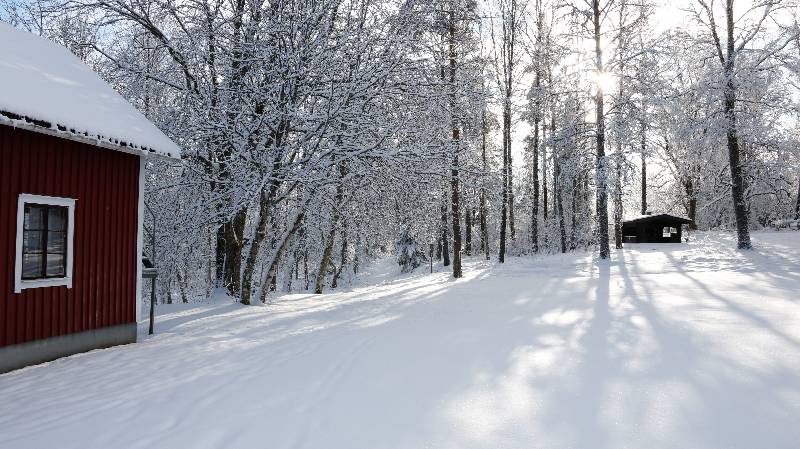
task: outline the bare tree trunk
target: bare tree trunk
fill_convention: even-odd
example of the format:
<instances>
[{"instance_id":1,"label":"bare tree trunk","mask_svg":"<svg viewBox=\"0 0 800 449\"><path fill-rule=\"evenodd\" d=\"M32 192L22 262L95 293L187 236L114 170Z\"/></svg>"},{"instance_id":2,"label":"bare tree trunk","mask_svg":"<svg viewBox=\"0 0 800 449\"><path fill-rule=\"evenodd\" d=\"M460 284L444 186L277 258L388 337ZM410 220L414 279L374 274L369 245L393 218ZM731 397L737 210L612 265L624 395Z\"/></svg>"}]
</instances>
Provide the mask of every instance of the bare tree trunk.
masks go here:
<instances>
[{"instance_id":1,"label":"bare tree trunk","mask_svg":"<svg viewBox=\"0 0 800 449\"><path fill-rule=\"evenodd\" d=\"M246 219L246 209L240 209L230 220L225 222L219 229L217 233L217 263L218 277L221 281L221 286L226 288L230 295L237 298L241 295L241 264L242 252L244 241L244 230Z\"/></svg>"},{"instance_id":2,"label":"bare tree trunk","mask_svg":"<svg viewBox=\"0 0 800 449\"><path fill-rule=\"evenodd\" d=\"M615 244L615 249L621 249L623 246L622 236L623 232L623 224L622 183L622 150L621 143L618 143L617 149L617 153L615 156L615 164L616 178L614 186L614 222Z\"/></svg>"},{"instance_id":3,"label":"bare tree trunk","mask_svg":"<svg viewBox=\"0 0 800 449\"><path fill-rule=\"evenodd\" d=\"M441 218L442 222L441 229L442 234L441 237L441 245L443 262L443 266L450 266L449 240L448 229L448 217L447 194L446 186L445 188L441 210Z\"/></svg>"},{"instance_id":4,"label":"bare tree trunk","mask_svg":"<svg viewBox=\"0 0 800 449\"><path fill-rule=\"evenodd\" d=\"M334 289L338 287L338 281L346 265L347 261L348 246L348 242L346 234L346 222L343 222L342 237L342 244L340 256L340 262L339 266L335 271L334 276L331 283L331 288Z\"/></svg>"},{"instance_id":5,"label":"bare tree trunk","mask_svg":"<svg viewBox=\"0 0 800 449\"><path fill-rule=\"evenodd\" d=\"M458 156L456 152L453 159L454 167L452 170L451 185L451 196L452 200L451 209L452 214L453 250L453 274L454 278L459 278L463 276L462 269L462 240L460 222L460 207L458 169L456 164L458 164ZM454 141L458 139L458 128L453 130Z\"/></svg>"},{"instance_id":6,"label":"bare tree trunk","mask_svg":"<svg viewBox=\"0 0 800 449\"><path fill-rule=\"evenodd\" d=\"M554 194L553 202L554 211L553 209L554 216L558 222L560 239L561 252L566 253L566 238L563 219L563 210L561 207L561 194L562 196L560 181L560 149L556 148L555 141L551 152L551 156L553 160L553 182L552 186ZM556 115L554 107L551 111L550 124L550 131L551 139L554 139L556 127L555 119ZM548 75L549 82L552 82L552 74L549 70Z\"/></svg>"},{"instance_id":7,"label":"bare tree trunk","mask_svg":"<svg viewBox=\"0 0 800 449\"><path fill-rule=\"evenodd\" d=\"M474 209L467 207L465 211L465 253L468 257L472 255L472 239L473 217Z\"/></svg>"},{"instance_id":8,"label":"bare tree trunk","mask_svg":"<svg viewBox=\"0 0 800 449\"><path fill-rule=\"evenodd\" d=\"M646 215L648 207L647 200L647 140L646 142L647 132L646 110L647 104L643 98L641 107L642 115L641 126L640 145L641 167L641 215Z\"/></svg>"},{"instance_id":9,"label":"bare tree trunk","mask_svg":"<svg viewBox=\"0 0 800 449\"><path fill-rule=\"evenodd\" d=\"M275 262L272 264L268 273L270 281L267 287L268 291L272 292L277 290L277 278L278 270L280 259L280 257L276 257Z\"/></svg>"},{"instance_id":10,"label":"bare tree trunk","mask_svg":"<svg viewBox=\"0 0 800 449\"><path fill-rule=\"evenodd\" d=\"M502 197L500 235L500 245L498 259L499 263L504 263L505 259L506 245L506 237L507 219L509 195L508 194L508 139L507 132L510 127L510 100L507 98L504 105L503 116L503 150L502 189L501 193Z\"/></svg>"},{"instance_id":11,"label":"bare tree trunk","mask_svg":"<svg viewBox=\"0 0 800 449\"><path fill-rule=\"evenodd\" d=\"M459 169L460 135L460 131L456 115L456 93L455 86L456 78L455 21L453 16L454 12L451 10L449 16L449 61L451 92L451 110L453 115L451 124L452 132L452 152L453 150L451 173L451 214L453 241L453 278L460 278L463 276L462 269L462 241L460 219L460 198Z\"/></svg>"},{"instance_id":12,"label":"bare tree trunk","mask_svg":"<svg viewBox=\"0 0 800 449\"><path fill-rule=\"evenodd\" d=\"M731 188L737 231L738 249L751 249L752 245L750 240L748 211L744 195L745 191L743 170L742 166L735 108L737 97L735 78L735 52L734 41L735 37L733 5L733 0L727 0L726 7L727 35L727 57L724 64L724 73L726 81L724 93L724 110L727 123L727 130L726 134L730 169L732 181Z\"/></svg>"},{"instance_id":13,"label":"bare tree trunk","mask_svg":"<svg viewBox=\"0 0 800 449\"><path fill-rule=\"evenodd\" d=\"M561 252L565 254L567 250L566 231L564 220L564 216L562 199L563 195L560 164L559 157L555 152L554 155L554 187L556 212L559 226L560 240Z\"/></svg>"},{"instance_id":14,"label":"bare tree trunk","mask_svg":"<svg viewBox=\"0 0 800 449\"><path fill-rule=\"evenodd\" d=\"M576 175L572 180L571 216L572 215L570 234L570 249L574 251L577 247L577 218L578 204L580 196L580 192L578 191L579 181Z\"/></svg>"},{"instance_id":15,"label":"bare tree trunk","mask_svg":"<svg viewBox=\"0 0 800 449\"><path fill-rule=\"evenodd\" d=\"M555 132L556 128L555 123L555 109L551 110L550 125L550 133L551 139L553 143L551 150L550 156L553 162L553 181L550 189L554 192L552 196L553 210L553 215L555 218L557 207L557 200L556 196L557 184L557 178L558 174L555 165L557 164L558 150L556 146L555 137ZM547 76L551 79L550 75Z\"/></svg>"},{"instance_id":16,"label":"bare tree trunk","mask_svg":"<svg viewBox=\"0 0 800 449\"><path fill-rule=\"evenodd\" d=\"M623 151L623 144L618 135L616 139L617 142L615 155L615 172L614 195L614 230L615 248L619 250L623 248L623 184L623 164L624 160ZM624 74L625 64L623 57L624 46L621 35L619 45L620 49L619 54L620 59L618 67L620 74ZM624 76L619 76L618 93L619 97L623 99L624 91ZM620 24L624 24L625 5L623 2L619 9L620 19L619 17Z\"/></svg>"},{"instance_id":17,"label":"bare tree trunk","mask_svg":"<svg viewBox=\"0 0 800 449\"><path fill-rule=\"evenodd\" d=\"M322 294L323 292L325 279L328 269L333 250L338 219L338 212L334 212L334 216L331 222L331 226L326 241L326 245L319 266L315 283L315 294Z\"/></svg>"},{"instance_id":18,"label":"bare tree trunk","mask_svg":"<svg viewBox=\"0 0 800 449\"><path fill-rule=\"evenodd\" d=\"M513 208L513 181L511 141L511 128L512 118L511 101L514 82L516 35L519 20L516 0L509 0L502 12L503 16L501 23L503 32L502 41L502 65L503 75L501 88L504 96L503 105L503 158L501 224L500 229L500 247L498 259L499 263L505 263L506 243L506 228L510 229L512 240L515 236Z\"/></svg>"},{"instance_id":19,"label":"bare tree trunk","mask_svg":"<svg viewBox=\"0 0 800 449\"><path fill-rule=\"evenodd\" d=\"M548 218L548 202L547 161L547 156L548 152L547 147L547 126L544 119L542 121L542 149L541 153L542 161L541 167L542 175L542 200L543 218L546 225Z\"/></svg>"},{"instance_id":20,"label":"bare tree trunk","mask_svg":"<svg viewBox=\"0 0 800 449\"><path fill-rule=\"evenodd\" d=\"M511 131L509 126L508 137L508 144L507 149L508 155L507 159L508 167L508 205L509 215L508 220L510 237L513 241L516 237L515 228L515 216L513 178L513 161L511 139Z\"/></svg>"},{"instance_id":21,"label":"bare tree trunk","mask_svg":"<svg viewBox=\"0 0 800 449\"><path fill-rule=\"evenodd\" d=\"M697 230L696 217L696 213L697 203L693 179L688 176L684 183L686 193L688 200L688 209L687 207L688 218L693 222L688 226L693 230Z\"/></svg>"},{"instance_id":22,"label":"bare tree trunk","mask_svg":"<svg viewBox=\"0 0 800 449\"><path fill-rule=\"evenodd\" d=\"M292 257L292 261L288 279L286 291L290 293L294 291L296 281L300 279L299 273L299 269L300 253L295 246Z\"/></svg>"},{"instance_id":23,"label":"bare tree trunk","mask_svg":"<svg viewBox=\"0 0 800 449\"><path fill-rule=\"evenodd\" d=\"M339 224L340 218L340 209L343 204L343 188L342 181L344 177L344 168L342 164L339 164L340 177L340 181L337 186L336 198L330 230L326 240L326 244L320 264L315 282L315 294L323 294L325 280L333 251L333 247L335 242L336 230Z\"/></svg>"},{"instance_id":24,"label":"bare tree trunk","mask_svg":"<svg viewBox=\"0 0 800 449\"><path fill-rule=\"evenodd\" d=\"M356 243L354 247L353 270L353 274L356 275L358 274L359 264L359 249L361 246L360 241L361 243L361 237L359 233L357 233L357 238Z\"/></svg>"},{"instance_id":25,"label":"bare tree trunk","mask_svg":"<svg viewBox=\"0 0 800 449\"><path fill-rule=\"evenodd\" d=\"M269 211L272 204L271 196L278 186L273 183L269 186L264 186L260 194L258 222L256 227L255 234L251 243L246 260L244 272L242 278L242 286L241 303L247 305L251 305L252 289L252 281L260 248L263 241L266 237L269 220Z\"/></svg>"},{"instance_id":26,"label":"bare tree trunk","mask_svg":"<svg viewBox=\"0 0 800 449\"><path fill-rule=\"evenodd\" d=\"M539 124L540 118L537 104L534 114L533 136L532 147L532 156L531 158L532 166L531 170L533 191L531 219L531 240L533 253L539 253L539 234L538 230L539 224L538 218L539 214L539 197L540 193L539 176L538 172L539 168L538 158L539 136ZM535 85L539 87L539 75L537 72L536 76Z\"/></svg>"},{"instance_id":27,"label":"bare tree trunk","mask_svg":"<svg viewBox=\"0 0 800 449\"><path fill-rule=\"evenodd\" d=\"M182 303L186 304L187 303L189 302L186 290L187 290L186 280L185 277L181 276L180 271L179 269L176 274L177 274L177 279L180 291Z\"/></svg>"},{"instance_id":28,"label":"bare tree trunk","mask_svg":"<svg viewBox=\"0 0 800 449\"><path fill-rule=\"evenodd\" d=\"M488 173L488 168L486 150L486 140L488 131L488 127L485 115L487 111L483 110L481 118L482 122L482 143L481 147L482 155L482 173L479 210L479 221L481 237L481 249L484 254L486 261L490 259L488 238L487 215L486 192L485 179Z\"/></svg>"},{"instance_id":29,"label":"bare tree trunk","mask_svg":"<svg viewBox=\"0 0 800 449\"><path fill-rule=\"evenodd\" d=\"M539 253L539 211L540 191L539 168L539 125L542 120L541 83L543 60L542 46L544 41L543 37L544 29L544 13L541 0L536 0L535 4L536 26L536 36L534 62L534 88L536 92L536 96L534 101L533 122L532 130L533 134L531 153L531 182L533 191L532 196L531 219L531 249L533 253Z\"/></svg>"},{"instance_id":30,"label":"bare tree trunk","mask_svg":"<svg viewBox=\"0 0 800 449\"><path fill-rule=\"evenodd\" d=\"M300 211L297 215L292 225L284 234L281 239L277 241L277 246L274 254L268 265L267 277L262 284L261 291L259 295L259 301L265 303L269 289L267 286L274 284L274 280L277 272L277 264L291 239L300 228L303 222L305 213L304 211L307 204L303 204L299 206Z\"/></svg>"},{"instance_id":31,"label":"bare tree trunk","mask_svg":"<svg viewBox=\"0 0 800 449\"><path fill-rule=\"evenodd\" d=\"M800 220L800 177L798 180L798 192L795 209L795 220Z\"/></svg>"},{"instance_id":32,"label":"bare tree trunk","mask_svg":"<svg viewBox=\"0 0 800 449\"><path fill-rule=\"evenodd\" d=\"M205 296L209 297L213 294L213 290L216 286L217 279L216 277L216 253L209 252L206 262L206 276ZM216 240L216 232L208 232L208 247L210 248L214 247Z\"/></svg>"},{"instance_id":33,"label":"bare tree trunk","mask_svg":"<svg viewBox=\"0 0 800 449\"><path fill-rule=\"evenodd\" d=\"M604 93L601 85L599 82L596 88L595 102L596 114L596 201L597 229L600 259L608 259L610 255L608 228L607 189L607 180L605 150L605 126L604 103ZM602 74L604 70L602 58L601 37L601 11L600 0L592 0L595 49L596 67L597 74Z\"/></svg>"},{"instance_id":34,"label":"bare tree trunk","mask_svg":"<svg viewBox=\"0 0 800 449\"><path fill-rule=\"evenodd\" d=\"M309 254L308 253L308 249L304 249L303 256L304 283L304 290L307 291L309 290L309 281L310 283L309 275L308 258Z\"/></svg>"},{"instance_id":35,"label":"bare tree trunk","mask_svg":"<svg viewBox=\"0 0 800 449\"><path fill-rule=\"evenodd\" d=\"M226 245L226 237L228 221L224 221L216 230L215 243L215 277L216 287L226 288L226 289L231 296L234 296L228 287L230 283L228 274L227 273L227 262L226 258L227 254Z\"/></svg>"},{"instance_id":36,"label":"bare tree trunk","mask_svg":"<svg viewBox=\"0 0 800 449\"><path fill-rule=\"evenodd\" d=\"M647 174L646 151L646 138L643 126L641 141L641 214L646 215L648 206L647 201Z\"/></svg>"}]
</instances>

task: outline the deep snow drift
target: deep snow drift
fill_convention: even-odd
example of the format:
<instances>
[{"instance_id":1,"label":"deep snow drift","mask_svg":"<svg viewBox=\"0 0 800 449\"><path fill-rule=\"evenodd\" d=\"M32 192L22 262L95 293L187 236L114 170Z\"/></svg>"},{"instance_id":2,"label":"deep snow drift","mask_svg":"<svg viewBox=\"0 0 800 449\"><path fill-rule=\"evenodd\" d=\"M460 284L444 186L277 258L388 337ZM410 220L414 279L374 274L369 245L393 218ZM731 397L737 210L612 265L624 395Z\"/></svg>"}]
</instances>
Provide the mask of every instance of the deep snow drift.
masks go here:
<instances>
[{"instance_id":1,"label":"deep snow drift","mask_svg":"<svg viewBox=\"0 0 800 449\"><path fill-rule=\"evenodd\" d=\"M690 245L630 245L609 263L599 263L587 254L510 260L504 267L468 258L465 280L452 281L446 273L417 274L335 294L281 296L274 305L262 308L225 304L161 309L156 336L132 345L79 355L0 376L0 448L309 448L330 449L431 448L610 449L633 448L797 448L800 443L800 232L754 233L756 252L737 252L731 237L701 233Z\"/></svg>"}]
</instances>

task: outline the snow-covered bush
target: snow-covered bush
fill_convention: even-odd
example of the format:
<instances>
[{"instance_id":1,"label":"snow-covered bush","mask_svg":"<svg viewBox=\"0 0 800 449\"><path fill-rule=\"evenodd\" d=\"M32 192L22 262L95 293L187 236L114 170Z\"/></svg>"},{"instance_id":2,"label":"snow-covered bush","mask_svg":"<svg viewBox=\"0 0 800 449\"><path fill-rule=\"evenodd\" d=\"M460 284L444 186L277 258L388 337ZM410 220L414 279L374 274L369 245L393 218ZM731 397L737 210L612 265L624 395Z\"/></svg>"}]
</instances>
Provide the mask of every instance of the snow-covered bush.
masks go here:
<instances>
[{"instance_id":1,"label":"snow-covered bush","mask_svg":"<svg viewBox=\"0 0 800 449\"><path fill-rule=\"evenodd\" d=\"M395 246L399 264L403 273L411 272L426 260L426 256L424 252L420 250L415 239L411 235L409 231L403 231Z\"/></svg>"}]
</instances>

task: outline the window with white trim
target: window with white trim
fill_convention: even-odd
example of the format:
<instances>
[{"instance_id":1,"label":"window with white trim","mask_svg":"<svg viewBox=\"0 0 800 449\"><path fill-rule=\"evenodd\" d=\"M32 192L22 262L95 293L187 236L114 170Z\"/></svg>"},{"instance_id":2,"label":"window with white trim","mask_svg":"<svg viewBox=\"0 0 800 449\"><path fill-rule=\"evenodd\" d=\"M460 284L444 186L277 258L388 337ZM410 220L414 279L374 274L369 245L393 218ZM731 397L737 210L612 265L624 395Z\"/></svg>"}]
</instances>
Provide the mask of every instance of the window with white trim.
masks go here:
<instances>
[{"instance_id":1,"label":"window with white trim","mask_svg":"<svg viewBox=\"0 0 800 449\"><path fill-rule=\"evenodd\" d=\"M72 287L72 264L74 224L75 199L25 194L21 194L18 203L15 272L15 292L20 293L23 289L53 286L63 286Z\"/></svg>"}]
</instances>

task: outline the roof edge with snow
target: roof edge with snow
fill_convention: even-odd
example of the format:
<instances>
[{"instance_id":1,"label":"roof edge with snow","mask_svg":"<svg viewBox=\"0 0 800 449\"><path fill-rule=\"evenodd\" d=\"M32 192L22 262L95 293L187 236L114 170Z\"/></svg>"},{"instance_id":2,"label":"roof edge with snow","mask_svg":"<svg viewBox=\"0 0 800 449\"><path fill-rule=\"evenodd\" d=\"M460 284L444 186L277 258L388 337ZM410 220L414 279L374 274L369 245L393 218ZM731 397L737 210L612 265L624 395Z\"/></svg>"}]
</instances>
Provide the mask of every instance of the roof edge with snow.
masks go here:
<instances>
[{"instance_id":1,"label":"roof edge with snow","mask_svg":"<svg viewBox=\"0 0 800 449\"><path fill-rule=\"evenodd\" d=\"M56 124L54 125L46 121L13 113L8 111L0 110L0 125L5 125L15 128L24 129L39 133L61 138L107 149L142 156L173 160L180 160L180 157L173 154L133 143L119 140L114 138L90 133L86 131L81 132L72 128Z\"/></svg>"},{"instance_id":2,"label":"roof edge with snow","mask_svg":"<svg viewBox=\"0 0 800 449\"><path fill-rule=\"evenodd\" d=\"M694 222L692 220L686 217L678 216L666 213L658 213L660 214L645 215L637 217L627 220L623 221L623 225L628 224L644 223L652 221L659 220L667 219L685 224L690 224Z\"/></svg>"}]
</instances>

